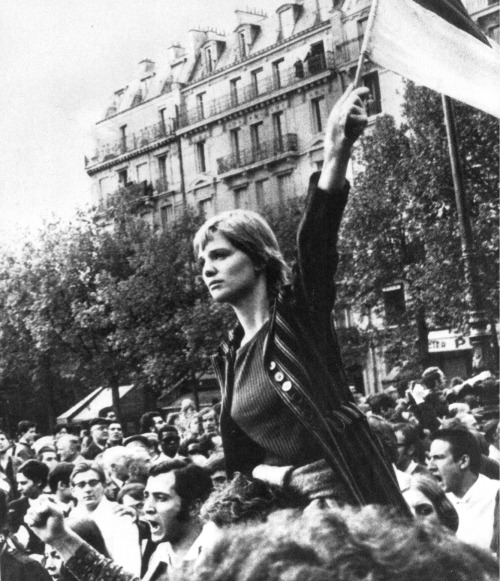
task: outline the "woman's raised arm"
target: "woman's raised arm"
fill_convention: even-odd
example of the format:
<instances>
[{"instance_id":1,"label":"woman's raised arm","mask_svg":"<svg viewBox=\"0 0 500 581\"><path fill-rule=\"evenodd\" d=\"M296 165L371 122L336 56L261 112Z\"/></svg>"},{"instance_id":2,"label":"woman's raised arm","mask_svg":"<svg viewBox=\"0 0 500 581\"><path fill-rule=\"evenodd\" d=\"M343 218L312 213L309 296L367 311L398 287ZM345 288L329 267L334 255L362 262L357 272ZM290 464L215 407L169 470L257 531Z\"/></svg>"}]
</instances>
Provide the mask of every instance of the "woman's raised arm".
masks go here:
<instances>
[{"instance_id":1,"label":"woman's raised arm","mask_svg":"<svg viewBox=\"0 0 500 581\"><path fill-rule=\"evenodd\" d=\"M365 87L353 89L351 85L337 102L330 113L325 131L324 148L324 163L318 185L321 189L328 192L341 191L345 183L345 178L352 147L355 142L363 132L368 122L367 116L362 98L368 94L369 89Z\"/></svg>"}]
</instances>

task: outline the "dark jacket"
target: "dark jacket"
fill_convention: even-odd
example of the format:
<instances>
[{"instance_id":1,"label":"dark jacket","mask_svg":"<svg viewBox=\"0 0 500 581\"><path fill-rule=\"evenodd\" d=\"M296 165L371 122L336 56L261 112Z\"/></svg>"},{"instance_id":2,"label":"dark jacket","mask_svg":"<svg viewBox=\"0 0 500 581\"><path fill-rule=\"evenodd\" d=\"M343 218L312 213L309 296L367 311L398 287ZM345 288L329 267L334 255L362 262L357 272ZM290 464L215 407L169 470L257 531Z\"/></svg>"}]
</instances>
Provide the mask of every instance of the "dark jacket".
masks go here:
<instances>
[{"instance_id":1,"label":"dark jacket","mask_svg":"<svg viewBox=\"0 0 500 581\"><path fill-rule=\"evenodd\" d=\"M44 554L45 545L37 535L33 532L29 526L24 523L24 518L30 506L29 500L24 496L9 503L8 508L7 520L9 529L12 533L16 533L22 525L24 526L28 532L29 536L28 544L25 550L29 553Z\"/></svg>"},{"instance_id":2,"label":"dark jacket","mask_svg":"<svg viewBox=\"0 0 500 581\"><path fill-rule=\"evenodd\" d=\"M93 441L92 441L86 450L82 452L82 456L87 460L89 461L93 461L99 454L103 453L105 449L99 446Z\"/></svg>"},{"instance_id":3,"label":"dark jacket","mask_svg":"<svg viewBox=\"0 0 500 581\"><path fill-rule=\"evenodd\" d=\"M0 577L1 581L51 581L51 576L39 563L27 556L17 549L10 546L8 541L1 553L0 558Z\"/></svg>"},{"instance_id":4,"label":"dark jacket","mask_svg":"<svg viewBox=\"0 0 500 581\"><path fill-rule=\"evenodd\" d=\"M283 288L272 307L270 323L264 347L264 363L272 387L307 430L313 440L320 445L325 458L346 488L353 504L379 503L396 507L408 515L408 508L402 497L391 465L371 433L364 416L354 403L343 368L338 341L332 323L332 313L335 297L334 276L338 260L336 245L341 218L347 199L348 190L328 194L317 187L318 173L311 178L305 212L297 236L297 253L291 284ZM263 460L263 451L239 427L230 417L234 357L241 338L241 328L237 327L230 335L229 342L223 342L213 360L214 368L222 390L221 429L227 468L230 477L236 470L248 474Z\"/></svg>"}]
</instances>

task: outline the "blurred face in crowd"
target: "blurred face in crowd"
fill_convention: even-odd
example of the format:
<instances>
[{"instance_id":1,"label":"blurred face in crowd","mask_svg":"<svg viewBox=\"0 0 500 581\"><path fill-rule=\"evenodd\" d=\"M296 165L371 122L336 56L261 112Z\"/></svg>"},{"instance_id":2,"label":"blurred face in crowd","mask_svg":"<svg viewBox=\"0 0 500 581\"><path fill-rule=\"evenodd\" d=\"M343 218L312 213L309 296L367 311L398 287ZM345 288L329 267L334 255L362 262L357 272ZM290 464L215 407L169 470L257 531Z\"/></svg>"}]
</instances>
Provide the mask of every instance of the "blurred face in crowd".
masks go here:
<instances>
[{"instance_id":1,"label":"blurred face in crowd","mask_svg":"<svg viewBox=\"0 0 500 581\"><path fill-rule=\"evenodd\" d=\"M40 454L40 461L47 465L49 469L50 470L51 470L56 466L58 465L59 461L56 452L53 450L48 450Z\"/></svg>"},{"instance_id":2,"label":"blurred face in crowd","mask_svg":"<svg viewBox=\"0 0 500 581\"><path fill-rule=\"evenodd\" d=\"M79 505L84 507L91 512L97 508L103 497L104 493L104 484L100 481L99 476L94 470L89 470L87 471L76 474L73 479L73 495L77 500Z\"/></svg>"},{"instance_id":3,"label":"blurred face in crowd","mask_svg":"<svg viewBox=\"0 0 500 581\"><path fill-rule=\"evenodd\" d=\"M108 420L111 422L115 422L117 421L117 417L115 412L112 410L108 412L107 413L105 417Z\"/></svg>"},{"instance_id":4,"label":"blurred face in crowd","mask_svg":"<svg viewBox=\"0 0 500 581\"><path fill-rule=\"evenodd\" d=\"M445 492L455 492L460 490L463 474L463 472L460 467L461 460L454 461L450 443L443 440L436 439L432 442L429 454L428 468L432 475L439 483Z\"/></svg>"},{"instance_id":5,"label":"blurred face in crowd","mask_svg":"<svg viewBox=\"0 0 500 581\"><path fill-rule=\"evenodd\" d=\"M204 433L209 434L217 434L217 422L215 413L212 409L211 411L202 416L201 420Z\"/></svg>"},{"instance_id":6,"label":"blurred face in crowd","mask_svg":"<svg viewBox=\"0 0 500 581\"><path fill-rule=\"evenodd\" d=\"M70 462L75 459L79 452L79 447L78 440L76 436L66 435L62 435L56 443L56 449L58 454L61 461L66 462Z\"/></svg>"},{"instance_id":7,"label":"blurred face in crowd","mask_svg":"<svg viewBox=\"0 0 500 581\"><path fill-rule=\"evenodd\" d=\"M28 478L22 473L18 473L16 476L17 485L19 493L24 497L31 499L37 499L41 492L41 488L39 483L32 480Z\"/></svg>"},{"instance_id":8,"label":"blurred face in crowd","mask_svg":"<svg viewBox=\"0 0 500 581\"><path fill-rule=\"evenodd\" d=\"M164 431L161 435L160 445L162 450L164 454L172 458L176 455L179 448L180 443L180 439L177 433L173 431Z\"/></svg>"},{"instance_id":9,"label":"blurred face in crowd","mask_svg":"<svg viewBox=\"0 0 500 581\"><path fill-rule=\"evenodd\" d=\"M211 478L214 489L215 490L219 490L223 488L227 481L227 476L225 471L223 470L219 470L211 474Z\"/></svg>"},{"instance_id":10,"label":"blurred face in crowd","mask_svg":"<svg viewBox=\"0 0 500 581\"><path fill-rule=\"evenodd\" d=\"M35 427L31 427L33 428L29 428L22 436L21 439L30 444L31 444L35 441L37 434L37 428Z\"/></svg>"},{"instance_id":11,"label":"blurred face in crowd","mask_svg":"<svg viewBox=\"0 0 500 581\"><path fill-rule=\"evenodd\" d=\"M58 581L61 579L61 568L63 561L61 555L54 549L50 545L46 545L45 554L45 560L44 564L45 568L52 578L53 580Z\"/></svg>"},{"instance_id":12,"label":"blurred face in crowd","mask_svg":"<svg viewBox=\"0 0 500 581\"><path fill-rule=\"evenodd\" d=\"M153 426L154 426L154 430L158 433L161 428L166 424L160 414L152 418Z\"/></svg>"},{"instance_id":13,"label":"blurred face in crowd","mask_svg":"<svg viewBox=\"0 0 500 581\"><path fill-rule=\"evenodd\" d=\"M108 425L104 424L98 424L91 427L91 434L93 439L97 444L101 446L105 446L108 440L109 434Z\"/></svg>"},{"instance_id":14,"label":"blurred face in crowd","mask_svg":"<svg viewBox=\"0 0 500 581\"><path fill-rule=\"evenodd\" d=\"M108 430L109 436L108 440L110 444L115 444L121 442L123 438L123 431L121 425L117 422L112 422L109 426Z\"/></svg>"},{"instance_id":15,"label":"blurred face in crowd","mask_svg":"<svg viewBox=\"0 0 500 581\"><path fill-rule=\"evenodd\" d=\"M416 519L421 520L434 525L439 525L440 521L433 504L423 492L415 488L410 488L403 492L403 495L407 503Z\"/></svg>"},{"instance_id":16,"label":"blurred face in crowd","mask_svg":"<svg viewBox=\"0 0 500 581\"><path fill-rule=\"evenodd\" d=\"M165 541L174 542L178 539L181 533L181 524L178 517L182 504L181 498L177 493L175 489L175 472L169 472L167 473L149 477L145 492L144 518L149 524L151 531L151 540L156 543Z\"/></svg>"},{"instance_id":17,"label":"blurred face in crowd","mask_svg":"<svg viewBox=\"0 0 500 581\"><path fill-rule=\"evenodd\" d=\"M4 454L9 448L10 446L10 442L4 433L0 433L0 454Z\"/></svg>"},{"instance_id":18,"label":"blurred face in crowd","mask_svg":"<svg viewBox=\"0 0 500 581\"><path fill-rule=\"evenodd\" d=\"M62 427L54 436L54 440L57 441L61 436L66 434L68 433L66 428L64 427Z\"/></svg>"},{"instance_id":19,"label":"blurred face in crowd","mask_svg":"<svg viewBox=\"0 0 500 581\"><path fill-rule=\"evenodd\" d=\"M132 497L131 495L125 494L122 498L121 502L124 506L129 507L134 509L137 514L137 518L142 518L144 514L144 500L137 499Z\"/></svg>"}]
</instances>

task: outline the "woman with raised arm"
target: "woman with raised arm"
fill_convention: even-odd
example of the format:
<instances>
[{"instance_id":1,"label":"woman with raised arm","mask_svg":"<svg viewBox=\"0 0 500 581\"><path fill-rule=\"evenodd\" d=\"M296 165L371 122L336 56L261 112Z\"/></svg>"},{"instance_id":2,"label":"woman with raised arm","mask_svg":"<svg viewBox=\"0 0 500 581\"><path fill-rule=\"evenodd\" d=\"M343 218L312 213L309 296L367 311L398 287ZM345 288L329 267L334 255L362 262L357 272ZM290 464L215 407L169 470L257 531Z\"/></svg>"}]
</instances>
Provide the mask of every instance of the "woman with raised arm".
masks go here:
<instances>
[{"instance_id":1,"label":"woman with raised arm","mask_svg":"<svg viewBox=\"0 0 500 581\"><path fill-rule=\"evenodd\" d=\"M335 290L333 279L337 264L336 240L349 189L345 176L352 146L366 127L367 119L362 99L369 91L365 88L349 88L336 104L329 117L325 133L323 170L311 177L305 211L297 236L296 260L290 277L273 232L264 219L254 212L237 210L222 213L208 220L195 235L194 246L202 267L202 276L214 301L231 304L239 321L212 360L222 390L221 431L229 477L237 471L298 491L309 499L323 498L353 504L378 503L395 507L405 514L410 512L400 492L390 463L371 434L364 416L354 403L346 378L332 321Z\"/></svg>"}]
</instances>

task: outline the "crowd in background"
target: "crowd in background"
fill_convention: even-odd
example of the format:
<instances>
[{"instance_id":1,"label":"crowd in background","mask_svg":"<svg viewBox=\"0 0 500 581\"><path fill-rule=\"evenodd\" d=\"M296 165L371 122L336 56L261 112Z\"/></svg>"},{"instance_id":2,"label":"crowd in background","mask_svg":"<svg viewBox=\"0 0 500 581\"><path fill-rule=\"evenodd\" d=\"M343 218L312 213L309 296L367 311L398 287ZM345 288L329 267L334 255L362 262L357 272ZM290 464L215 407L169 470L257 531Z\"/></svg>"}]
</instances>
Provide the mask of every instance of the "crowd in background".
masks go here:
<instances>
[{"instance_id":1,"label":"crowd in background","mask_svg":"<svg viewBox=\"0 0 500 581\"><path fill-rule=\"evenodd\" d=\"M366 579L493 579L496 575L491 555L498 553L498 502L500 485L499 396L498 380L487 371L467 380L456 378L447 380L439 368L428 368L419 379L399 389L391 385L379 393L365 397L351 388L357 404L367 415L373 433L380 441L392 463L403 494L415 518L412 523L375 507L354 508L305 502L291 484L278 486L240 474L227 477L218 422L220 403L197 411L191 399L184 400L178 413L166 416L160 411L148 412L142 416L138 433L126 435L112 408L106 408L87 426L58 426L53 435L40 435L33 421L20 421L15 439L0 430L0 519L3 562L6 554L18 555L23 564L25 579L100 579L156 581L166 579ZM69 538L64 544L50 528Z\"/></svg>"}]
</instances>

